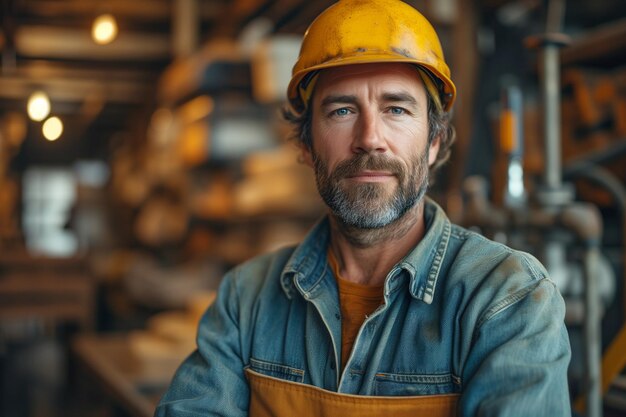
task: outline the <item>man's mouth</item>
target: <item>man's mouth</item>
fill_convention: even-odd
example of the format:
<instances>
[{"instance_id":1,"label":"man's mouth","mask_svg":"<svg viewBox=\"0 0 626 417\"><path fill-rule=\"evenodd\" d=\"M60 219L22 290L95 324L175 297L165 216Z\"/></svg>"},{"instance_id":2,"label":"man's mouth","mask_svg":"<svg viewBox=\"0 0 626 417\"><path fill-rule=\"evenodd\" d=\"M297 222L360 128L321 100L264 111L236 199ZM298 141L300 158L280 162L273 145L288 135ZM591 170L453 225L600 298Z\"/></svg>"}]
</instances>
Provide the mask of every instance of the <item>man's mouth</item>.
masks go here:
<instances>
[{"instance_id":1,"label":"man's mouth","mask_svg":"<svg viewBox=\"0 0 626 417\"><path fill-rule=\"evenodd\" d=\"M391 171L387 171L364 170L353 174L347 175L346 178L351 180L365 182L382 182L387 181L395 176Z\"/></svg>"}]
</instances>

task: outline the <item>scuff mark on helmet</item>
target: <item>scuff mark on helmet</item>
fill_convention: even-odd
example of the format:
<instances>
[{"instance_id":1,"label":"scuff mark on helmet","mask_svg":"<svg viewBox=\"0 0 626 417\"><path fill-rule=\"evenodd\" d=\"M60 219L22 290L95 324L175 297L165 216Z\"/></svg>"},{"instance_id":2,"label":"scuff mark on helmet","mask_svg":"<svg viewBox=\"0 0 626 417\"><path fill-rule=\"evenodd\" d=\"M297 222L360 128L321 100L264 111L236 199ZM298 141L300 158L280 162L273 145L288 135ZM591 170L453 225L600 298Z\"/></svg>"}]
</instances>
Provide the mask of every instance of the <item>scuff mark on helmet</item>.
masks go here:
<instances>
[{"instance_id":1,"label":"scuff mark on helmet","mask_svg":"<svg viewBox=\"0 0 626 417\"><path fill-rule=\"evenodd\" d=\"M415 57L411 54L409 50L405 48L401 48L393 47L390 49L395 53L399 55L401 55L405 57L414 59Z\"/></svg>"}]
</instances>

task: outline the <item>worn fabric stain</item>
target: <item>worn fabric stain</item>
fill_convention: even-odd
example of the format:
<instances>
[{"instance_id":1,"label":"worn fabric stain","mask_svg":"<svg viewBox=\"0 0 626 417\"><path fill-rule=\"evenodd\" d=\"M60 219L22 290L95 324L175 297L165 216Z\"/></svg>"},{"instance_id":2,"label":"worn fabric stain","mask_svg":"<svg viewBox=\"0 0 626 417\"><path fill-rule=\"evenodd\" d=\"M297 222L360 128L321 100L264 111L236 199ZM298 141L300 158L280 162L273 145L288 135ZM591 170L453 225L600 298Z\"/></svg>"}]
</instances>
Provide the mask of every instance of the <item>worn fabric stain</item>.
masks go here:
<instances>
[{"instance_id":1,"label":"worn fabric stain","mask_svg":"<svg viewBox=\"0 0 626 417\"><path fill-rule=\"evenodd\" d=\"M425 338L429 340L430 341L435 341L439 339L440 338L439 329L438 323L435 321L431 321L427 323L424 326L423 330Z\"/></svg>"},{"instance_id":2,"label":"worn fabric stain","mask_svg":"<svg viewBox=\"0 0 626 417\"><path fill-rule=\"evenodd\" d=\"M514 283L512 286L507 289L507 293L510 294L508 295L516 293L521 287L522 286L518 283Z\"/></svg>"},{"instance_id":3,"label":"worn fabric stain","mask_svg":"<svg viewBox=\"0 0 626 417\"><path fill-rule=\"evenodd\" d=\"M532 299L536 302L541 302L545 296L545 289L543 288L538 288L537 290L532 293Z\"/></svg>"}]
</instances>

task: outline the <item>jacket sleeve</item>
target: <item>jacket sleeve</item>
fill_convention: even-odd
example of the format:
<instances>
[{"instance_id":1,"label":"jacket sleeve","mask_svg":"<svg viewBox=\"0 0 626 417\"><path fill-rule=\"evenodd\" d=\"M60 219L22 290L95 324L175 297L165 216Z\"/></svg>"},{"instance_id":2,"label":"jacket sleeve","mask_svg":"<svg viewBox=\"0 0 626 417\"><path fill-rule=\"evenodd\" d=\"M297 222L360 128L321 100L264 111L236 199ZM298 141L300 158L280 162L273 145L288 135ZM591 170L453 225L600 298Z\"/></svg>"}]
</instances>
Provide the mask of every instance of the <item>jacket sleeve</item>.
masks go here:
<instances>
[{"instance_id":1,"label":"jacket sleeve","mask_svg":"<svg viewBox=\"0 0 626 417\"><path fill-rule=\"evenodd\" d=\"M567 376L567 370L571 354L568 336L564 324L565 305L555 286L549 279L543 278L519 289L508 287L505 297L496 298L482 314L478 320L472 337L473 341L463 371L463 391L460 403L460 415L464 417L488 417L495 416L510 417L523 416L550 417L571 416Z\"/></svg>"},{"instance_id":2,"label":"jacket sleeve","mask_svg":"<svg viewBox=\"0 0 626 417\"><path fill-rule=\"evenodd\" d=\"M249 389L244 374L238 312L239 302L236 290L235 281L231 275L226 275L220 287L216 300L203 316L199 324L197 338L197 348L182 364L177 371L169 388L162 398L155 412L155 417L175 417L208 416L235 417L248 416Z\"/></svg>"}]
</instances>

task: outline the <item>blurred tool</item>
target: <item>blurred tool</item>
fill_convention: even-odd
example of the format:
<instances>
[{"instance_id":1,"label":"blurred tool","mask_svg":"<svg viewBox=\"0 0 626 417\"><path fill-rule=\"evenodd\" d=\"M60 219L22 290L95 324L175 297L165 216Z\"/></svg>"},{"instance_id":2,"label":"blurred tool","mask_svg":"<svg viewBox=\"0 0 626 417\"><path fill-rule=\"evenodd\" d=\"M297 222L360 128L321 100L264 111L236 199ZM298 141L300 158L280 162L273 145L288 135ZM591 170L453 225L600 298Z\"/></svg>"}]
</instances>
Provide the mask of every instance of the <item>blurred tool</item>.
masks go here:
<instances>
[{"instance_id":1,"label":"blurred tool","mask_svg":"<svg viewBox=\"0 0 626 417\"><path fill-rule=\"evenodd\" d=\"M506 207L513 208L520 208L526 206L526 192L524 184L523 153L523 107L522 94L518 85L514 84L509 84L504 89L502 93L502 107L500 119L500 141L502 151L506 154L507 160L507 168L506 166L507 179L503 202Z\"/></svg>"}]
</instances>

